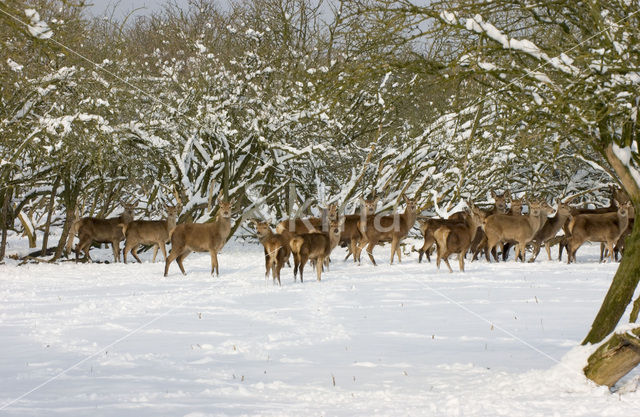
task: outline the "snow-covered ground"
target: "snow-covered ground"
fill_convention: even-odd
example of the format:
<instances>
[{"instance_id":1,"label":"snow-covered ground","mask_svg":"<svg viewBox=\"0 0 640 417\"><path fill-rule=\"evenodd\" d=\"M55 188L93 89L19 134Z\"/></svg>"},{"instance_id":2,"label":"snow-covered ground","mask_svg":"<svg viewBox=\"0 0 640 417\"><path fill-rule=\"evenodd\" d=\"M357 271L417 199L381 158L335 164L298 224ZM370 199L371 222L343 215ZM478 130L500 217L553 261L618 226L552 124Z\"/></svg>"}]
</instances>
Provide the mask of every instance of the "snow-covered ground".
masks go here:
<instances>
[{"instance_id":1,"label":"snow-covered ground","mask_svg":"<svg viewBox=\"0 0 640 417\"><path fill-rule=\"evenodd\" d=\"M434 263L418 264L416 254L406 257L401 265L387 265L389 247L376 248L377 268L364 259L361 266L343 262L344 249L336 249L330 269L319 283L308 265L305 283L293 282L292 269L284 268L282 288L265 280L262 250L258 245L232 242L220 254L220 278L211 278L209 254L194 254L185 260L186 277L172 264L168 278L163 277L164 262L149 263L150 252L143 254L144 264L31 264L19 267L11 260L0 267L0 416L206 416L210 415L469 416L607 416L636 415L640 407L640 392L612 393L587 381L580 373L589 350L579 346L602 300L618 264L598 264L596 246L579 250L577 265L546 261L544 251L535 264L468 262L466 274L437 271ZM95 259L111 260L110 249L92 250ZM632 390L639 377L637 371L625 378L626 391Z\"/></svg>"}]
</instances>

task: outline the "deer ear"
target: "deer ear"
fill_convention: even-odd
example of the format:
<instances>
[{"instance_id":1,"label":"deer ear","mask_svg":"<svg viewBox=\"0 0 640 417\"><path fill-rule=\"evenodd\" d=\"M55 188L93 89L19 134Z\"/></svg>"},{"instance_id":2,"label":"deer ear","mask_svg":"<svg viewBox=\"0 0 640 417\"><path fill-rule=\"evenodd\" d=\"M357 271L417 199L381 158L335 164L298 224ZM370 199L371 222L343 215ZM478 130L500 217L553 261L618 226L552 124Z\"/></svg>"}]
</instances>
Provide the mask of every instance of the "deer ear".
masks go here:
<instances>
[{"instance_id":1,"label":"deer ear","mask_svg":"<svg viewBox=\"0 0 640 417\"><path fill-rule=\"evenodd\" d=\"M491 197L495 199L497 196L494 190L492 190L490 191Z\"/></svg>"}]
</instances>

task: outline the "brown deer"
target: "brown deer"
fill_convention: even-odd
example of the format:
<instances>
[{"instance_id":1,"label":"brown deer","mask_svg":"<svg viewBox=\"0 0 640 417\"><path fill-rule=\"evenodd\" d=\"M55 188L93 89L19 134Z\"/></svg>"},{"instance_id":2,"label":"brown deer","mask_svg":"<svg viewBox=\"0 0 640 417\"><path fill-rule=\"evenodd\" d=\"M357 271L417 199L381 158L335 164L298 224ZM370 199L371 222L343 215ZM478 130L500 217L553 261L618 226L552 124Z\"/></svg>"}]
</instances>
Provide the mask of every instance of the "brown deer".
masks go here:
<instances>
[{"instance_id":1,"label":"brown deer","mask_svg":"<svg viewBox=\"0 0 640 417\"><path fill-rule=\"evenodd\" d=\"M361 197L359 201L361 205L360 212L361 213L344 216L344 224L340 239L340 245L347 244L348 253L344 259L346 261L352 254L355 262L360 262L360 258L362 246L361 245L362 236L358 228L358 222L365 219L369 216L374 214L379 200L379 198L365 199Z\"/></svg>"},{"instance_id":2,"label":"brown deer","mask_svg":"<svg viewBox=\"0 0 640 417\"><path fill-rule=\"evenodd\" d=\"M565 223L571 216L570 206L566 203L558 202L556 213L553 217L547 219L542 228L536 233L531 242L533 246L533 251L529 262L534 262L538 255L542 245L545 245L545 247L549 260L551 260L551 246L557 241L556 236Z\"/></svg>"},{"instance_id":3,"label":"brown deer","mask_svg":"<svg viewBox=\"0 0 640 417\"><path fill-rule=\"evenodd\" d=\"M507 202L511 199L510 190L505 191L502 195L498 195L494 190L491 190L491 196L494 200L494 206L487 210L483 210L485 217L495 214L504 214L508 213ZM490 252L487 243L487 239L483 229L481 227L476 233L471 245L470 249L473 253L472 261L477 260L480 252L484 251L485 257L488 263L490 260ZM494 251L494 256L498 256L495 253Z\"/></svg>"},{"instance_id":4,"label":"brown deer","mask_svg":"<svg viewBox=\"0 0 640 417\"><path fill-rule=\"evenodd\" d=\"M440 267L440 262L443 258L451 274L453 272L448 259L450 255L456 253L458 257L460 271L464 273L464 258L479 227L482 223L484 219L484 213L480 210L471 204L471 213L463 213L463 222L454 224L453 223L441 225L433 234L437 248L437 256L436 263L438 270Z\"/></svg>"},{"instance_id":5,"label":"brown deer","mask_svg":"<svg viewBox=\"0 0 640 417\"><path fill-rule=\"evenodd\" d=\"M622 189L613 185L609 186L610 193L609 206L605 207L591 208L583 208L571 207L571 217L584 214L593 214L614 213L617 211L618 207L616 203L625 203L630 200L626 192ZM567 253L569 253L568 247L570 234L569 227L569 223L570 219L568 219L563 226L563 229L565 234L565 238L559 241L558 260L561 261L563 250L567 248ZM579 195L576 195L565 199L565 202L568 203ZM632 213L630 217L634 217L634 213Z\"/></svg>"},{"instance_id":6,"label":"brown deer","mask_svg":"<svg viewBox=\"0 0 640 417\"><path fill-rule=\"evenodd\" d=\"M90 263L92 260L89 253L90 247L93 242L102 243L111 243L115 262L120 262L120 253L119 242L125 239L120 224L128 224L133 220L135 204L126 203L124 206L124 212L120 215L116 217L105 219L101 219L93 217L85 217L77 221L73 227L77 232L79 241L75 249L77 263L80 251L85 252L85 257Z\"/></svg>"},{"instance_id":7,"label":"brown deer","mask_svg":"<svg viewBox=\"0 0 640 417\"><path fill-rule=\"evenodd\" d=\"M164 272L164 276L167 276L170 265L175 259L183 275L187 275L182 262L187 256L193 252L209 252L211 259L211 275L215 273L219 276L219 267L217 255L224 245L229 235L231 228L231 202L223 201L219 196L218 200L219 208L217 216L213 222L205 223L192 223L180 224L175 227L171 236L171 240L172 248L166 260Z\"/></svg>"},{"instance_id":8,"label":"brown deer","mask_svg":"<svg viewBox=\"0 0 640 417\"><path fill-rule=\"evenodd\" d=\"M430 262L431 249L436 242L434 235L435 230L442 226L452 225L464 223L466 216L466 214L462 212L458 212L453 214L446 219L433 218L418 220L420 231L423 237L423 244L421 248L417 250L413 249L411 250L418 252L419 256L418 260L420 264L424 255L426 255L428 262Z\"/></svg>"},{"instance_id":9,"label":"brown deer","mask_svg":"<svg viewBox=\"0 0 640 417\"><path fill-rule=\"evenodd\" d=\"M569 224L568 253L568 263L576 261L576 253L578 249L585 241L600 242L605 242L612 263L613 261L613 249L614 245L625 231L628 225L629 217L632 206L630 201L620 204L616 200L615 203L618 208L616 212L612 213L582 214L577 215L572 218Z\"/></svg>"},{"instance_id":10,"label":"brown deer","mask_svg":"<svg viewBox=\"0 0 640 417\"><path fill-rule=\"evenodd\" d=\"M374 265L377 265L373 256L373 248L381 241L387 239L391 240L391 252L390 263L393 264L394 255L397 254L398 262L401 262L400 241L405 238L417 219L416 204L417 199L411 200L403 194L402 196L406 203L405 211L401 214L394 213L393 215L381 216L377 215L367 217L365 221L361 220L358 223L358 227L363 237L363 242L367 243L367 254Z\"/></svg>"},{"instance_id":11,"label":"brown deer","mask_svg":"<svg viewBox=\"0 0 640 417\"><path fill-rule=\"evenodd\" d=\"M291 218L284 220L277 224L276 229L276 233L285 235L287 237L291 237L295 235L316 232L322 232L328 230L329 222L338 218L337 208L338 210L337 204L331 204L326 208L322 208L322 217L296 218Z\"/></svg>"},{"instance_id":12,"label":"brown deer","mask_svg":"<svg viewBox=\"0 0 640 417\"><path fill-rule=\"evenodd\" d=\"M519 258L524 259L526 244L531 241L537 231L543 226L546 219L547 211L546 204L532 201L529 205L529 216L514 216L507 214L494 214L486 218L484 222L484 230L487 237L487 244L490 250L494 248L498 243L505 242L512 240L517 243L516 256L516 262ZM522 258L519 257L522 253Z\"/></svg>"},{"instance_id":13,"label":"brown deer","mask_svg":"<svg viewBox=\"0 0 640 417\"><path fill-rule=\"evenodd\" d=\"M619 238L614 247L614 258L617 262L619 254L624 252L625 243L626 237L630 235L632 232L634 224L634 218L629 217L628 224L626 229ZM603 262L605 257L608 256L605 243L601 241L600 248L600 262Z\"/></svg>"},{"instance_id":14,"label":"brown deer","mask_svg":"<svg viewBox=\"0 0 640 417\"><path fill-rule=\"evenodd\" d=\"M294 282L296 281L298 269L300 273L301 282L303 282L303 270L305 265L308 260L314 260L317 274L317 280L321 281L321 274L325 259L329 257L332 251L339 243L342 225L342 221L334 220L330 222L329 233L324 233L316 232L295 236L290 240L289 244L294 257Z\"/></svg>"},{"instance_id":15,"label":"brown deer","mask_svg":"<svg viewBox=\"0 0 640 417\"><path fill-rule=\"evenodd\" d=\"M125 247L123 253L123 258L125 265L127 262L127 254L130 252L139 263L142 263L137 254L138 247L142 244L154 244L154 251L152 260L155 264L156 257L159 249L161 249L165 262L167 257L165 243L170 240L170 234L176 226L176 222L179 210L177 206L167 206L167 220L141 220L133 221L127 224L121 224L123 232L126 237Z\"/></svg>"},{"instance_id":16,"label":"brown deer","mask_svg":"<svg viewBox=\"0 0 640 417\"><path fill-rule=\"evenodd\" d=\"M288 260L290 255L290 249L288 243L283 235L273 233L268 223L252 220L257 232L260 243L264 246L265 262L265 278L269 277L269 272L271 272L274 285L277 279L278 285L281 285L280 274L281 269Z\"/></svg>"}]
</instances>

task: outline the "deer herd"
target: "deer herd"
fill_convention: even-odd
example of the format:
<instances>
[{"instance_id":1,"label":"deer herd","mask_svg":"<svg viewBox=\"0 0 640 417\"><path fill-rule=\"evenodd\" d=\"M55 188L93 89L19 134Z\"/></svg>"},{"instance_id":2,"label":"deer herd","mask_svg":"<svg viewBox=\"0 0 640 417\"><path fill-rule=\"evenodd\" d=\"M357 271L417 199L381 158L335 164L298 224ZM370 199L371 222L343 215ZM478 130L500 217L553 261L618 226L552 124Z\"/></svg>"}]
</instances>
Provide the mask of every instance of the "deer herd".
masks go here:
<instances>
[{"instance_id":1,"label":"deer herd","mask_svg":"<svg viewBox=\"0 0 640 417\"><path fill-rule=\"evenodd\" d=\"M324 209L321 217L287 219L277 224L274 232L268 223L254 219L250 220L264 249L266 277L271 274L274 283L281 284L281 270L293 254L294 283L299 275L302 283L305 264L310 261L315 268L317 280L321 280L322 271L329 266L329 257L336 246L341 245L347 248L346 261L350 255L359 264L363 248L371 261L376 266L373 250L378 244L390 242L390 263L401 260L401 244L417 221L424 241L419 253L418 263L426 256L429 262L435 245L437 269L443 260L450 271L449 257L456 253L460 271L464 271L464 262L468 253L475 261L483 252L487 261L507 258L511 247L515 247L515 260L525 262L526 248L530 245L532 252L529 262L534 262L543 245L551 261L551 246L559 245L558 260L562 260L562 251L566 249L568 263L576 262L576 251L587 241L601 243L601 262L606 256L613 262L624 248L624 240L633 227L634 215L633 206L623 191L612 188L611 206L594 209L578 209L560 201L553 207L543 201L512 198L508 191L500 195L492 191L494 206L482 209L469 202L466 209L445 219L420 217L416 200L401 194L406 205L403 212L384 215L376 213L378 198L366 199L360 197L360 210L358 214L339 215L337 205L333 204ZM66 251L70 251L74 236L79 238L75 248L76 262L80 252L84 252L86 260L91 261L89 250L92 243L111 243L115 262L120 261L119 244L124 240L123 260L126 264L129 251L139 263L137 252L141 245L154 245L153 263L160 248L165 258L164 276L167 276L171 263L175 260L182 273L186 275L183 260L193 252L209 252L211 260L211 274L219 274L218 253L223 247L231 232L232 204L219 198L217 216L213 222L176 224L181 206L167 206L167 219L158 221L133 219L135 204L125 204L123 214L106 220L92 217L77 218L71 229ZM172 243L168 256L165 247L166 242ZM526 215L522 213L525 206L529 209Z\"/></svg>"}]
</instances>

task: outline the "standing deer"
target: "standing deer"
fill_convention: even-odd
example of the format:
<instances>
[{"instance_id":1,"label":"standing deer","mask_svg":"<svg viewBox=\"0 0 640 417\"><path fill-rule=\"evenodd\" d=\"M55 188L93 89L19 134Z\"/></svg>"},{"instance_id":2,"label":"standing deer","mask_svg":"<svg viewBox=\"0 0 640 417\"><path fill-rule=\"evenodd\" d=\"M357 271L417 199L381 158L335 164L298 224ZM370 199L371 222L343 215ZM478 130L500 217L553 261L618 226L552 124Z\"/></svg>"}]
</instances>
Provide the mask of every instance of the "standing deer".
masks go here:
<instances>
[{"instance_id":1,"label":"standing deer","mask_svg":"<svg viewBox=\"0 0 640 417\"><path fill-rule=\"evenodd\" d=\"M164 275L166 278L171 262L176 261L183 275L186 275L182 262L191 252L209 252L211 259L211 276L215 272L218 277L219 273L219 268L217 255L224 245L229 235L231 228L231 202L223 201L218 197L219 210L215 220L209 223L194 223L180 224L175 227L171 236L171 241L172 247L165 264Z\"/></svg>"},{"instance_id":2,"label":"standing deer","mask_svg":"<svg viewBox=\"0 0 640 417\"><path fill-rule=\"evenodd\" d=\"M537 202L531 202L529 205L529 216L514 216L506 214L495 214L487 217L484 222L484 230L487 236L487 243L490 250L494 248L498 243L512 240L517 243L516 256L516 261L519 259L524 259L526 244L533 238L535 234L543 225L546 220L547 210L542 208L547 205ZM519 257L522 253L522 258Z\"/></svg>"},{"instance_id":3,"label":"standing deer","mask_svg":"<svg viewBox=\"0 0 640 417\"><path fill-rule=\"evenodd\" d=\"M133 220L135 204L127 204L124 204L124 211L120 216L106 219L102 219L91 217L85 217L77 221L73 227L77 232L79 241L75 248L76 262L81 251L85 253L86 259L90 262L92 261L89 252L92 242L103 243L111 243L115 262L120 262L120 253L119 242L125 239L120 224L128 224Z\"/></svg>"},{"instance_id":4,"label":"standing deer","mask_svg":"<svg viewBox=\"0 0 640 417\"><path fill-rule=\"evenodd\" d=\"M257 232L260 243L264 246L265 262L265 278L269 277L269 272L271 272L274 285L277 279L278 285L281 285L280 274L281 269L288 260L290 255L290 250L289 245L284 236L280 234L274 234L271 229L268 223L252 220Z\"/></svg>"},{"instance_id":5,"label":"standing deer","mask_svg":"<svg viewBox=\"0 0 640 417\"><path fill-rule=\"evenodd\" d=\"M605 242L610 258L613 263L613 249L614 245L625 231L628 225L630 211L632 206L630 200L620 205L616 200L615 203L618 208L616 212L612 213L584 214L580 214L573 217L569 224L570 237L568 239L568 263L575 262L576 258L575 254L580 246L586 241L599 242Z\"/></svg>"},{"instance_id":6,"label":"standing deer","mask_svg":"<svg viewBox=\"0 0 640 417\"><path fill-rule=\"evenodd\" d=\"M433 233L437 248L437 256L436 263L438 270L440 267L440 262L443 258L451 274L453 272L448 259L450 255L456 253L458 257L460 271L464 273L464 258L479 227L484 219L484 214L471 203L471 213L463 213L463 222L455 224L451 223L442 225Z\"/></svg>"},{"instance_id":7,"label":"standing deer","mask_svg":"<svg viewBox=\"0 0 640 417\"><path fill-rule=\"evenodd\" d=\"M583 208L571 207L571 217L585 214L592 214L615 213L618 208L618 203L625 203L631 200L625 191L618 187L612 185L609 187L610 191L609 207L587 208ZM561 262L563 250L567 248L567 253L569 253L568 247L570 234L569 227L569 223L570 219L568 219L563 226L565 237L559 241L558 258ZM577 195L565 199L565 202L568 203L578 196Z\"/></svg>"},{"instance_id":8,"label":"standing deer","mask_svg":"<svg viewBox=\"0 0 640 417\"><path fill-rule=\"evenodd\" d=\"M485 217L495 214L504 214L508 213L507 202L511 199L510 190L505 191L502 195L498 195L494 190L491 190L491 195L494 200L494 206L488 210L482 210ZM480 230L477 230L475 237L472 242L470 249L473 253L472 261L477 260L480 252L484 250L485 257L488 263L490 260L490 251L487 245L487 238L484 231L480 226Z\"/></svg>"},{"instance_id":9,"label":"standing deer","mask_svg":"<svg viewBox=\"0 0 640 417\"><path fill-rule=\"evenodd\" d=\"M420 230L423 237L423 245L420 249L416 250L419 254L418 262L421 263L423 256L426 255L428 261L431 262L430 255L432 247L436 242L434 235L435 230L442 226L452 225L464 223L466 216L463 212L458 212L453 214L446 219L432 218L422 220L418 220Z\"/></svg>"},{"instance_id":10,"label":"standing deer","mask_svg":"<svg viewBox=\"0 0 640 417\"><path fill-rule=\"evenodd\" d=\"M303 282L303 270L305 265L308 260L314 260L317 274L317 280L321 281L321 275L324 262L330 255L339 242L341 233L342 221L334 220L330 222L329 233L324 233L314 232L293 237L289 243L292 252L294 256L294 282L296 281L298 269L300 273L301 282Z\"/></svg>"},{"instance_id":11,"label":"standing deer","mask_svg":"<svg viewBox=\"0 0 640 417\"><path fill-rule=\"evenodd\" d=\"M618 262L618 255L624 251L626 237L630 235L632 232L634 224L634 218L632 218L630 213L627 227L620 237L618 239L614 246L614 259ZM600 248L600 262L603 262L605 257L608 256L605 243L601 241Z\"/></svg>"},{"instance_id":12,"label":"standing deer","mask_svg":"<svg viewBox=\"0 0 640 417\"><path fill-rule=\"evenodd\" d=\"M551 254L550 250L556 236L567 220L571 217L569 204L558 201L558 206L555 215L547 220L541 229L536 233L531 242L533 246L533 252L529 262L534 262L538 255L542 245L545 245L545 247L549 260L551 260Z\"/></svg>"},{"instance_id":13,"label":"standing deer","mask_svg":"<svg viewBox=\"0 0 640 417\"><path fill-rule=\"evenodd\" d=\"M123 253L123 258L125 265L127 262L127 253L131 252L134 258L140 263L142 263L137 254L138 247L142 244L154 244L154 250L152 262L155 262L158 250L161 249L165 262L167 257L165 243L170 240L170 234L176 226L176 222L179 208L175 206L167 206L167 220L141 220L133 221L127 224L121 224L123 232L126 237L125 247Z\"/></svg>"},{"instance_id":14,"label":"standing deer","mask_svg":"<svg viewBox=\"0 0 640 417\"><path fill-rule=\"evenodd\" d=\"M394 213L393 215L383 216L369 216L365 221L359 220L358 227L363 237L363 242L367 244L367 254L374 265L377 265L373 256L373 249L380 241L387 240L391 240L391 252L390 263L393 264L394 255L397 254L398 262L401 262L400 241L406 237L409 231L413 226L417 218L416 205L416 199L412 200L407 197L403 194L402 196L406 203L405 211L401 214Z\"/></svg>"},{"instance_id":15,"label":"standing deer","mask_svg":"<svg viewBox=\"0 0 640 417\"><path fill-rule=\"evenodd\" d=\"M337 208L337 204L331 204L326 208L322 208L322 217L296 218L291 218L284 220L277 224L276 228L276 232L290 238L295 235L316 232L323 232L327 230L329 226L329 222L338 218Z\"/></svg>"},{"instance_id":16,"label":"standing deer","mask_svg":"<svg viewBox=\"0 0 640 417\"><path fill-rule=\"evenodd\" d=\"M360 202L361 206L359 214L346 215L344 218L344 225L340 240L340 244L346 244L347 246L348 252L344 260L346 261L350 255L353 255L354 261L360 263L360 258L362 246L361 245L362 236L358 228L358 223L360 220L364 220L369 216L374 214L379 200L379 198L365 199L361 197Z\"/></svg>"}]
</instances>

